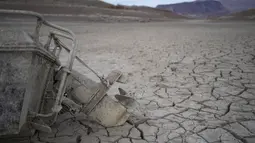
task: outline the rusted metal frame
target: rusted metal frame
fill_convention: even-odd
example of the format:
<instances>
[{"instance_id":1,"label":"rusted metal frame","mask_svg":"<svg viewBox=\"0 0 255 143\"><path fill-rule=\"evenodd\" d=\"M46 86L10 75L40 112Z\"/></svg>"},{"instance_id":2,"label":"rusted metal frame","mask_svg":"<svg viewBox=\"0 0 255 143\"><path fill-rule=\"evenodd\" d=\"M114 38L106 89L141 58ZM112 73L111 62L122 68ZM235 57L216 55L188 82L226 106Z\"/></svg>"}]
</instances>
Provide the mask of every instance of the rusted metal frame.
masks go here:
<instances>
[{"instance_id":1,"label":"rusted metal frame","mask_svg":"<svg viewBox=\"0 0 255 143\"><path fill-rule=\"evenodd\" d=\"M51 31L50 34L58 36L71 40L73 40L73 38L65 34L55 31ZM70 50L69 47L68 49ZM69 50L69 52L70 52L70 51Z\"/></svg>"},{"instance_id":2,"label":"rusted metal frame","mask_svg":"<svg viewBox=\"0 0 255 143\"><path fill-rule=\"evenodd\" d=\"M37 18L39 19L37 19L36 27L34 33L33 38L35 41L37 46L38 44L39 46L40 41L39 40L40 29L41 29L43 23L42 19Z\"/></svg>"},{"instance_id":3,"label":"rusted metal frame","mask_svg":"<svg viewBox=\"0 0 255 143\"><path fill-rule=\"evenodd\" d=\"M48 39L45 45L44 46L44 50L45 48L48 52L49 50L49 49L51 42L53 38L52 36L54 36L50 33L48 37Z\"/></svg>"},{"instance_id":4,"label":"rusted metal frame","mask_svg":"<svg viewBox=\"0 0 255 143\"><path fill-rule=\"evenodd\" d=\"M58 59L59 57L59 56L62 50L62 47L57 43L56 42L56 38L54 34L52 33L50 33L48 37L48 39L45 45L44 44L44 49L45 49L50 52L52 52ZM49 51L51 50L49 48L52 40L53 40L55 45L53 51ZM59 49L58 51L57 53L57 49Z\"/></svg>"},{"instance_id":5,"label":"rusted metal frame","mask_svg":"<svg viewBox=\"0 0 255 143\"><path fill-rule=\"evenodd\" d=\"M77 56L74 57L77 59L78 63L79 62L84 66L94 73L100 80L100 81L104 81L105 82L103 78L102 77L97 74L99 73L97 73L92 69L81 59ZM59 45L63 48L68 52L72 51L63 43L57 38L56 39L56 43L58 43L58 45ZM54 31L54 32L51 33L54 35L55 35L63 37L70 39L71 38L65 35L61 35L63 34Z\"/></svg>"},{"instance_id":6,"label":"rusted metal frame","mask_svg":"<svg viewBox=\"0 0 255 143\"><path fill-rule=\"evenodd\" d=\"M107 82L108 84L107 80L102 77L91 68L81 59L77 56L74 57L77 59L78 63L79 62L84 66L90 70L92 72L99 78L101 82L104 86L108 86ZM65 45L58 39L56 40L59 45L61 45L61 47L62 47L68 52L70 52L70 49ZM63 34L53 31L55 32L50 32L54 35L55 35L70 39L70 38L72 38L65 35L61 35Z\"/></svg>"},{"instance_id":7,"label":"rusted metal frame","mask_svg":"<svg viewBox=\"0 0 255 143\"><path fill-rule=\"evenodd\" d=\"M60 43L59 45L58 39L59 40L55 35L51 33L53 36L54 42L56 46L57 44L57 46L59 49L57 53L54 54L59 58L60 56L61 50L62 52L63 47Z\"/></svg>"},{"instance_id":8,"label":"rusted metal frame","mask_svg":"<svg viewBox=\"0 0 255 143\"><path fill-rule=\"evenodd\" d=\"M54 43L54 46L55 44L53 51L52 52L55 56L59 57L57 55L61 54L59 52L57 53L56 54L58 47L60 52L61 50L59 49L62 49L61 45L60 45L55 41L57 41L55 35L52 34L53 39Z\"/></svg>"},{"instance_id":9,"label":"rusted metal frame","mask_svg":"<svg viewBox=\"0 0 255 143\"><path fill-rule=\"evenodd\" d=\"M43 24L47 26L58 30L70 35L71 38L73 42L72 47L74 48L72 48L68 57L67 68L69 70L64 70L59 87L56 99L56 101L53 108L53 112L58 112L60 104L61 104L62 98L64 94L64 91L66 87L67 78L69 73L72 69L73 64L76 54L77 43L76 42L76 38L75 34L71 31L67 29L51 23L45 20L41 14L34 12L30 11L18 10L6 10L0 9L0 13L7 14L26 15L37 17L37 18L40 23L39 22L39 26L36 27L35 34L35 40L36 38L39 42L39 36L40 24Z\"/></svg>"},{"instance_id":10,"label":"rusted metal frame","mask_svg":"<svg viewBox=\"0 0 255 143\"><path fill-rule=\"evenodd\" d=\"M58 93L57 96L56 101L54 107L58 106L62 103L62 99L65 91L64 91L66 87L66 83L67 77L69 74L71 72L74 60L74 59L76 56L75 54L74 57L69 57L68 62L68 63L72 64L68 66L70 67L68 68L66 68L64 67L62 78L61 82L60 83L59 90L58 91L63 93ZM52 36L53 34L53 39L56 46L53 51L56 56L59 56L61 51L63 47L58 41L60 40L54 35L57 35L65 38L70 40L74 42L74 41L73 37L67 35L62 33L56 32L51 32ZM70 55L74 55L72 54L77 51L74 51L74 48L73 48L70 50L69 51ZM56 55L55 51L57 46L58 47L60 48L58 53ZM62 83L62 80L66 80L64 81ZM76 47L76 42L75 45Z\"/></svg>"},{"instance_id":11,"label":"rusted metal frame","mask_svg":"<svg viewBox=\"0 0 255 143\"><path fill-rule=\"evenodd\" d=\"M43 111L43 106L44 106L46 101L44 100L47 99L54 99L53 95L54 97L54 94L53 90L52 88L49 92L48 88L49 90L49 86L50 82L53 82L53 77L49 77L51 76L51 72L53 71L50 71L55 69L50 69L47 77L47 83L45 88L44 91L41 102L40 103L40 112L38 113L42 113ZM46 96L50 93L52 94L50 98L48 97L50 96Z\"/></svg>"},{"instance_id":12,"label":"rusted metal frame","mask_svg":"<svg viewBox=\"0 0 255 143\"><path fill-rule=\"evenodd\" d=\"M57 95L56 100L54 107L56 107L55 110L57 107L58 105L59 107L62 101L62 98L64 94L66 86L67 78L69 74L69 72L71 72L73 65L76 54L76 50L77 46L76 38L73 32L69 30L56 25L50 23L46 21L45 22L44 24L50 27L52 27L58 30L69 34L71 39L69 39L73 41L72 47L74 47L71 50L68 58L67 67L68 70L64 70L59 87Z\"/></svg>"}]
</instances>

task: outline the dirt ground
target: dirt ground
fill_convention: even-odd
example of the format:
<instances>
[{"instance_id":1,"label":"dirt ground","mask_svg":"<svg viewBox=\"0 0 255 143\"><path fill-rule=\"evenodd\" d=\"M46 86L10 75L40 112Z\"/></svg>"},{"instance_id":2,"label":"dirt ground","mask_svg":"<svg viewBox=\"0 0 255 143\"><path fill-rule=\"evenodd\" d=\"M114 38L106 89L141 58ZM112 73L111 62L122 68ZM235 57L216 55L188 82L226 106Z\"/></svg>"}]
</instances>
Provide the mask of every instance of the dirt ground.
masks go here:
<instances>
[{"instance_id":1,"label":"dirt ground","mask_svg":"<svg viewBox=\"0 0 255 143\"><path fill-rule=\"evenodd\" d=\"M67 115L62 115L59 121L54 125L52 134L38 133L34 139L38 142L63 143L159 143L255 143L255 137L255 30L254 23L243 22L221 23L211 23L203 21L185 21L181 22L141 23L93 23L57 22L57 24L64 26L72 30L77 34L79 49L78 55L90 66L101 74L107 75L112 70L118 69L128 76L128 83L124 84L115 84L109 94L111 95L116 93L118 86L130 92L130 96L136 99L142 110L139 110L138 114L144 116L149 119L135 125L128 123L119 127L107 128L82 120L77 121L74 117ZM86 74L88 71L76 63L75 68Z\"/></svg>"}]
</instances>

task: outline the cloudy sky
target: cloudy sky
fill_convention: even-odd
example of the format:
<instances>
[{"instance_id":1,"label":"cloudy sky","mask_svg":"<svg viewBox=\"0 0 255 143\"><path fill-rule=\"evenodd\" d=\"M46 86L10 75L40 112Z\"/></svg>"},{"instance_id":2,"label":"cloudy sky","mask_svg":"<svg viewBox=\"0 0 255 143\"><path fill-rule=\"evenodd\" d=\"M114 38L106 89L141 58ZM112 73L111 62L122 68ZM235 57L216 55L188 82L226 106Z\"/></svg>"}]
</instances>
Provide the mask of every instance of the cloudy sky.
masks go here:
<instances>
[{"instance_id":1,"label":"cloudy sky","mask_svg":"<svg viewBox=\"0 0 255 143\"><path fill-rule=\"evenodd\" d=\"M144 5L154 7L159 4L166 4L177 3L182 2L193 1L195 0L102 0L105 1L109 3L116 4L131 5Z\"/></svg>"}]
</instances>

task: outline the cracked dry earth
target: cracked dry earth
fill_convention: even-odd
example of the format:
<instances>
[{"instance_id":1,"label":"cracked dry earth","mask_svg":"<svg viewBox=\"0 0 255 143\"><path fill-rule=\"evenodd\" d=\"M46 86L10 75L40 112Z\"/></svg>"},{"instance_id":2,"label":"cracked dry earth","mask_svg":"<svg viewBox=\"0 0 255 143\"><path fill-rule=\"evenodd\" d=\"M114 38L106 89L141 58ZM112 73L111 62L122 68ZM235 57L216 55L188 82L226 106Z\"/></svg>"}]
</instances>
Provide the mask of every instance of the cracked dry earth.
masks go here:
<instances>
[{"instance_id":1,"label":"cracked dry earth","mask_svg":"<svg viewBox=\"0 0 255 143\"><path fill-rule=\"evenodd\" d=\"M134 123L129 121L122 126L116 127L108 128L83 120L75 120L75 118L64 114L57 123L53 127L53 134L38 133L35 139L41 142L82 143L255 143L255 30L254 23L207 23L203 21L186 21L182 22L152 23L105 24L58 23L71 29L77 34L80 47L79 55L93 68L103 74L107 74L114 69L118 69L122 71L127 75L129 79L127 84L116 84L110 93L116 92L116 87L121 87L130 92L130 96L136 99L139 104L139 111L133 113L147 119L142 122ZM80 66L75 67L82 71Z\"/></svg>"}]
</instances>

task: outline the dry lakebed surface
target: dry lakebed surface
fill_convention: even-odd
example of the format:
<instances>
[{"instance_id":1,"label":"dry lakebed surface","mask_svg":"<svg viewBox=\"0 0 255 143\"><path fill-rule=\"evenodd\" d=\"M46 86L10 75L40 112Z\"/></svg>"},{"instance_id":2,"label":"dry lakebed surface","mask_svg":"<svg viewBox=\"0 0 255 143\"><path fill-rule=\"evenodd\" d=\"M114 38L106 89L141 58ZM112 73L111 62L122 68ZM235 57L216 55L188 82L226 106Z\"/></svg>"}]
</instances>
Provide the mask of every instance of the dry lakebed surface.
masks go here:
<instances>
[{"instance_id":1,"label":"dry lakebed surface","mask_svg":"<svg viewBox=\"0 0 255 143\"><path fill-rule=\"evenodd\" d=\"M99 73L106 75L116 69L121 70L128 78L127 84L116 83L109 93L116 93L118 86L131 93L128 95L136 99L140 110L134 113L138 116L143 116L147 120L134 124L128 121L123 126L108 128L83 120L74 117L66 114L60 116L59 120L53 127L53 134L38 133L31 139L35 142L54 143L255 143L255 22L208 22L200 20L192 21L137 23L98 23L66 22L56 21L55 23L70 29L77 35L79 50L78 54L85 62ZM0 22L0 28L10 28L15 23ZM76 63L75 68L85 74L89 74L86 69ZM30 23L25 22L18 26L28 30Z\"/></svg>"}]
</instances>

